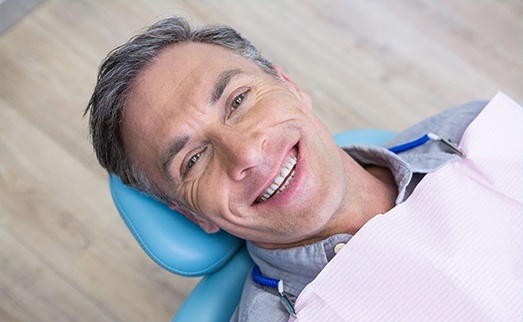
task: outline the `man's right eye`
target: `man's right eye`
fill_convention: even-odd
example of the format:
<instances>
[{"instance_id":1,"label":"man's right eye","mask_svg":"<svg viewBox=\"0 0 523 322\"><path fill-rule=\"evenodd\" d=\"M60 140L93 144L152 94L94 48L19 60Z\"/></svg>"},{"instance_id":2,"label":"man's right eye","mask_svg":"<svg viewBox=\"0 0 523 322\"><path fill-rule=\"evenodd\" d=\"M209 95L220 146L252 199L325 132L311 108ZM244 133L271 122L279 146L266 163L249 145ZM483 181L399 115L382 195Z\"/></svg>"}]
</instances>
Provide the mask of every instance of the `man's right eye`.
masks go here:
<instances>
[{"instance_id":1,"label":"man's right eye","mask_svg":"<svg viewBox=\"0 0 523 322\"><path fill-rule=\"evenodd\" d=\"M190 170L198 161L201 155L201 153L196 153L198 154L193 155L188 161L186 165L186 171Z\"/></svg>"}]
</instances>

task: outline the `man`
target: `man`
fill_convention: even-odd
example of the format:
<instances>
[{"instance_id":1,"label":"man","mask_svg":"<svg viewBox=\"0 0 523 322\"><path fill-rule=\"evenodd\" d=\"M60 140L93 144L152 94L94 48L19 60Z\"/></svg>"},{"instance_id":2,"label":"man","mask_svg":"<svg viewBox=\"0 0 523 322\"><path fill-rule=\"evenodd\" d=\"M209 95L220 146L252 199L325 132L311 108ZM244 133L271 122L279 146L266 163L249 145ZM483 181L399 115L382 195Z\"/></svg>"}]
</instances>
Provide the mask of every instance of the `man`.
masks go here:
<instances>
[{"instance_id":1,"label":"man","mask_svg":"<svg viewBox=\"0 0 523 322\"><path fill-rule=\"evenodd\" d=\"M311 99L277 66L272 65L246 40L231 28L224 26L209 26L193 31L182 19L174 17L160 21L109 54L101 66L97 84L86 111L90 113L90 128L96 153L100 163L108 172L117 174L126 183L159 199L182 213L210 234L221 229L247 240L250 253L263 275L285 280L285 292L293 301L335 255L338 250L372 218L387 211L406 200L424 175L459 157L439 144L427 144L397 155L384 148L351 147L343 150L334 143L329 132L313 114ZM467 126L485 106L486 102L475 102L447 111L404 132L388 143L388 147L418 138L427 132L434 132L457 143ZM232 320L286 320L290 314L280 305L278 291L256 283L249 278L246 282L242 302Z\"/></svg>"}]
</instances>

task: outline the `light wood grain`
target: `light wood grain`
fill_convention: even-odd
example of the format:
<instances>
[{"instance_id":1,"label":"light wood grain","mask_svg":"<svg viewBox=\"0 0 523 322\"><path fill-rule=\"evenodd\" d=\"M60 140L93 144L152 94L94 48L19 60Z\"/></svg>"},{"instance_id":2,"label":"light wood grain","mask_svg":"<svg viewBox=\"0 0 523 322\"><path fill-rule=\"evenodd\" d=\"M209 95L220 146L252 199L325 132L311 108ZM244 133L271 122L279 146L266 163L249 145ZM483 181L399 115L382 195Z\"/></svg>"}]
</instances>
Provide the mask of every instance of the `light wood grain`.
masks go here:
<instances>
[{"instance_id":1,"label":"light wood grain","mask_svg":"<svg viewBox=\"0 0 523 322\"><path fill-rule=\"evenodd\" d=\"M131 34L160 17L172 13L186 17L194 24L225 23L237 28L292 77L314 100L315 112L333 133L353 128L380 128L398 130L449 107L475 99L489 99L500 89L519 102L523 102L523 4L519 0L363 1L202 0L198 1L46 0L0 36L0 295L0 321L169 321L198 280L178 277L161 269L143 253L116 212L109 195L106 175L94 158L82 112L94 86L97 66L108 51L127 40Z\"/></svg>"}]
</instances>

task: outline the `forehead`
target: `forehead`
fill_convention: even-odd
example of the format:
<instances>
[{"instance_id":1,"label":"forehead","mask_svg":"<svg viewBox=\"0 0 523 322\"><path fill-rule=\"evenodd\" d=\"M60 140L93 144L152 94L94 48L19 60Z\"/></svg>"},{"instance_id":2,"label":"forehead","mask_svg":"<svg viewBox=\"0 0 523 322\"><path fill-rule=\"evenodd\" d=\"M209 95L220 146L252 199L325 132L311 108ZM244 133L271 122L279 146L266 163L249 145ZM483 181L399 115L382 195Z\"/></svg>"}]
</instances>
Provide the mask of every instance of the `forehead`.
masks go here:
<instances>
[{"instance_id":1,"label":"forehead","mask_svg":"<svg viewBox=\"0 0 523 322\"><path fill-rule=\"evenodd\" d=\"M145 109L149 110L168 105L171 109L178 107L173 103L182 102L187 103L191 100L203 98L209 96L209 92L220 74L226 70L239 69L247 73L262 73L261 68L251 61L230 50L220 46L202 43L187 42L173 45L161 51L157 57L149 63L136 79L129 94L125 109L124 118L136 111Z\"/></svg>"},{"instance_id":2,"label":"forehead","mask_svg":"<svg viewBox=\"0 0 523 322\"><path fill-rule=\"evenodd\" d=\"M169 88L171 92L194 87L197 85L205 85L209 81L214 81L218 74L228 69L240 68L248 72L258 72L262 70L251 61L228 49L220 46L202 43L187 42L173 45L161 51L159 55L151 62L146 67L138 77L135 82L131 96L142 95L153 92L156 99L159 90L165 90L164 86L177 86Z\"/></svg>"}]
</instances>

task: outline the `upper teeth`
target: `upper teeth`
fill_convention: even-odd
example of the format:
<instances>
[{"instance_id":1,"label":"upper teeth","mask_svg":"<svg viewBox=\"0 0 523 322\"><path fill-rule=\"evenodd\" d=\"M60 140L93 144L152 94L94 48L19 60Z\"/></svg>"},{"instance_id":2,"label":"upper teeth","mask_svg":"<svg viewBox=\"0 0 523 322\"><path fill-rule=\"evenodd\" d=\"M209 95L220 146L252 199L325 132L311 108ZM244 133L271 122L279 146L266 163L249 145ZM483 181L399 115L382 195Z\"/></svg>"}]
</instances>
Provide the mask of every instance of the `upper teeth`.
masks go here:
<instances>
[{"instance_id":1,"label":"upper teeth","mask_svg":"<svg viewBox=\"0 0 523 322\"><path fill-rule=\"evenodd\" d=\"M282 191L288 186L295 174L294 166L296 165L297 161L297 157L290 157L284 165L281 170L279 176L276 177L274 181L267 189L260 198L260 202L266 201L268 199L273 196L273 195Z\"/></svg>"}]
</instances>

